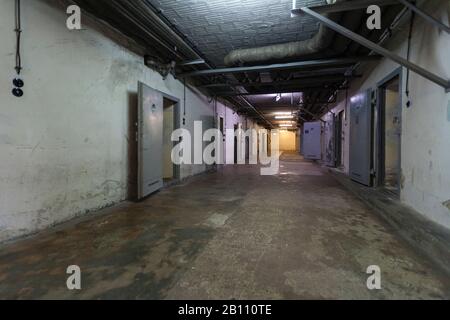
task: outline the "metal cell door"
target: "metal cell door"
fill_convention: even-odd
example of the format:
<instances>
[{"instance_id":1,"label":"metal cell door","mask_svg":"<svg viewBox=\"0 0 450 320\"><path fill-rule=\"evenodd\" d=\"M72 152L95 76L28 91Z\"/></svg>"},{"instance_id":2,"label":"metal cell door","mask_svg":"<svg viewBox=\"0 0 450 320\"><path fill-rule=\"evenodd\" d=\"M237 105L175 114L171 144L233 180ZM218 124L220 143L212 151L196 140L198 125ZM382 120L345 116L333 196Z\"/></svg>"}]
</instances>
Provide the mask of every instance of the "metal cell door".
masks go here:
<instances>
[{"instance_id":1,"label":"metal cell door","mask_svg":"<svg viewBox=\"0 0 450 320\"><path fill-rule=\"evenodd\" d=\"M163 167L162 163L163 131L163 97L161 93L149 87L142 83L139 83L138 96L138 198L141 199L153 193L162 188L163 184Z\"/></svg>"},{"instance_id":2,"label":"metal cell door","mask_svg":"<svg viewBox=\"0 0 450 320\"><path fill-rule=\"evenodd\" d=\"M362 184L369 186L371 185L371 167L372 129L372 119L371 96L371 90L367 90L351 98L350 111L350 175L351 179Z\"/></svg>"},{"instance_id":3,"label":"metal cell door","mask_svg":"<svg viewBox=\"0 0 450 320\"><path fill-rule=\"evenodd\" d=\"M303 151L305 159L314 160L321 160L321 122L310 122L308 123L304 123L303 136Z\"/></svg>"}]
</instances>

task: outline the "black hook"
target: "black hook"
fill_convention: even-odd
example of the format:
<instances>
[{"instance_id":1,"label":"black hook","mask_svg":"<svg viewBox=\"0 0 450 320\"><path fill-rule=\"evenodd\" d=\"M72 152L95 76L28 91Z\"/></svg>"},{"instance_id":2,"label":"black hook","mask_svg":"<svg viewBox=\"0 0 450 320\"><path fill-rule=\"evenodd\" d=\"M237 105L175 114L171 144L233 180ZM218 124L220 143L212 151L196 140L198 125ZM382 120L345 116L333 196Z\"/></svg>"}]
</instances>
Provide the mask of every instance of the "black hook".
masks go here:
<instances>
[{"instance_id":1,"label":"black hook","mask_svg":"<svg viewBox=\"0 0 450 320\"><path fill-rule=\"evenodd\" d=\"M15 78L13 81L13 85L16 87L21 88L24 86L24 82L23 80L19 78Z\"/></svg>"},{"instance_id":2,"label":"black hook","mask_svg":"<svg viewBox=\"0 0 450 320\"><path fill-rule=\"evenodd\" d=\"M22 89L18 88L14 88L12 91L13 95L17 97L22 97L24 93Z\"/></svg>"}]
</instances>

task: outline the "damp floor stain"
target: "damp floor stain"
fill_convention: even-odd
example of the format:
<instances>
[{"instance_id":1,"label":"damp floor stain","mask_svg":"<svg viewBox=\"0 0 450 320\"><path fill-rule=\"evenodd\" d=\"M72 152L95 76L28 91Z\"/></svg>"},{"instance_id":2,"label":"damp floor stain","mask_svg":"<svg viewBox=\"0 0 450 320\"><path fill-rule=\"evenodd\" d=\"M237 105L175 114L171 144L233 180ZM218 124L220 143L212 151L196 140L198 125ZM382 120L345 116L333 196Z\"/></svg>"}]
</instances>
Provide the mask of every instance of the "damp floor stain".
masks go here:
<instances>
[{"instance_id":1,"label":"damp floor stain","mask_svg":"<svg viewBox=\"0 0 450 320\"><path fill-rule=\"evenodd\" d=\"M368 208L317 166L294 155L286 155L281 161L281 173L275 176L260 176L258 167L246 166L229 166L216 172L197 177L186 183L168 188L139 203L125 203L79 220L75 220L27 239L2 246L0 253L0 299L448 299L450 295L449 278L407 245ZM67 268L70 264L81 267L81 290L71 291L67 289ZM367 268L372 265L380 266L382 289L373 291L367 289Z\"/></svg>"}]
</instances>

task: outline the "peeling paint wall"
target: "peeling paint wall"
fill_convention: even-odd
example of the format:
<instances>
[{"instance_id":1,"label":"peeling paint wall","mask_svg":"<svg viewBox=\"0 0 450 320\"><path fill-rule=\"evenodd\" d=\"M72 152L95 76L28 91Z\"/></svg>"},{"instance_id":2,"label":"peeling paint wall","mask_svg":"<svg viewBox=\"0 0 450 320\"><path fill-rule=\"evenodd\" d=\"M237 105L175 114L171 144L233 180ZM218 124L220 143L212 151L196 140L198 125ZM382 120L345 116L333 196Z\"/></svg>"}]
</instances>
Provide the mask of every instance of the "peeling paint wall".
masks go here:
<instances>
[{"instance_id":1,"label":"peeling paint wall","mask_svg":"<svg viewBox=\"0 0 450 320\"><path fill-rule=\"evenodd\" d=\"M237 126L245 131L249 129L253 128L257 130L263 128L258 125L252 120L240 115L234 111L229 107L218 101L217 106L217 126L219 128L220 118L224 118L224 127L225 133L223 150L224 161L227 163L232 163L234 159L234 137L230 137L226 135L226 129L233 129ZM245 138L242 134L238 134L238 141L241 145L242 150L245 150ZM245 157L244 153L242 156Z\"/></svg>"},{"instance_id":2,"label":"peeling paint wall","mask_svg":"<svg viewBox=\"0 0 450 320\"><path fill-rule=\"evenodd\" d=\"M450 122L447 117L450 95L441 87L412 72L410 76L410 92L411 108L406 108L405 88L406 70L403 70L403 86L401 155L402 181L401 200L430 219L450 229L450 211L448 204L450 197ZM450 78L450 66L448 53L450 52L450 35L425 22L420 17L416 17L411 50L411 60L423 67L446 78ZM352 83L349 96L368 88L376 88L378 83L400 66L390 60L384 59L377 64L365 67L363 79ZM450 25L450 2L443 0L426 2L423 9L446 24ZM391 50L404 57L406 56L408 27L406 24L386 46ZM348 121L345 130L345 145L344 154L345 169L348 174L349 155L349 130ZM340 102L332 111L336 113L344 109L346 99L342 96Z\"/></svg>"},{"instance_id":3,"label":"peeling paint wall","mask_svg":"<svg viewBox=\"0 0 450 320\"><path fill-rule=\"evenodd\" d=\"M42 1L22 0L22 22L23 26L22 45L23 77L25 81L25 95L20 99L13 97L11 93L15 62L14 1L0 0L0 228L0 241L26 235L82 214L121 202L129 197L132 161L130 155L134 138L132 116L136 108L138 80L183 101L183 84L171 77L166 80L143 65L143 58L120 46L84 22L82 31L69 31L66 27L66 14ZM197 92L188 88L186 99L186 128L192 130L194 120L214 121L214 109L208 98ZM194 166L182 165L181 178L196 174L206 170L204 165Z\"/></svg>"}]
</instances>

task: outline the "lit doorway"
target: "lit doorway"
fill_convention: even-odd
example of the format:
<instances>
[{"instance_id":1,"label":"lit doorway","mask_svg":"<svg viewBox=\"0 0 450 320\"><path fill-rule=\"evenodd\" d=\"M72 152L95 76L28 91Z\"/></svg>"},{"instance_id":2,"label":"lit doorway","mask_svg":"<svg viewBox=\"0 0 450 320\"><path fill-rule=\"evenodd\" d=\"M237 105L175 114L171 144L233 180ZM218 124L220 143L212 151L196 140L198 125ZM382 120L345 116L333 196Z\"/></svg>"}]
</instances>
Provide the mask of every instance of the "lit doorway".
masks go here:
<instances>
[{"instance_id":1,"label":"lit doorway","mask_svg":"<svg viewBox=\"0 0 450 320\"><path fill-rule=\"evenodd\" d=\"M171 137L173 131L179 128L179 114L178 109L179 103L165 96L164 95L163 102L163 144L162 153L163 175L164 186L170 185L174 183L180 179L180 171L179 166L174 164L171 158L172 150L174 146L177 142L172 142Z\"/></svg>"}]
</instances>

